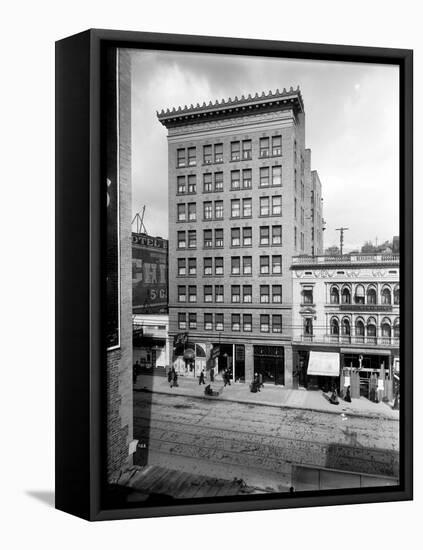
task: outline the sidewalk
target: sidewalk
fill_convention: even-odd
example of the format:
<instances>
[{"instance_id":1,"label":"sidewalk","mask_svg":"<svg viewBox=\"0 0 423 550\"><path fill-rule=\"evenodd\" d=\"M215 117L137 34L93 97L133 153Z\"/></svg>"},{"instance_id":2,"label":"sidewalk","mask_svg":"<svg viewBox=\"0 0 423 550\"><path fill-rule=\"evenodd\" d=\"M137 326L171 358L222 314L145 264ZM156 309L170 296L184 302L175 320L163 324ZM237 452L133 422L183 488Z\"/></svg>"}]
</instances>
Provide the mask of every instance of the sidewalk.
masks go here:
<instances>
[{"instance_id":1,"label":"sidewalk","mask_svg":"<svg viewBox=\"0 0 423 550\"><path fill-rule=\"evenodd\" d=\"M134 391L148 391L161 394L168 394L216 401L221 400L251 405L252 404L310 410L320 412L366 417L385 418L399 421L399 411L392 409L390 404L381 402L377 403L372 402L363 397L359 399L354 399L349 403L339 399L339 405L332 405L328 399L329 394L325 394L321 391L308 391L304 389L293 390L273 385L266 385L257 393L250 393L249 383L233 383L229 386L223 387L223 381L217 381L211 384L212 390L220 392L217 397L204 396L204 385L200 386L197 379L180 376L178 380L178 387L171 388L166 378L162 376L144 375L138 376Z\"/></svg>"}]
</instances>

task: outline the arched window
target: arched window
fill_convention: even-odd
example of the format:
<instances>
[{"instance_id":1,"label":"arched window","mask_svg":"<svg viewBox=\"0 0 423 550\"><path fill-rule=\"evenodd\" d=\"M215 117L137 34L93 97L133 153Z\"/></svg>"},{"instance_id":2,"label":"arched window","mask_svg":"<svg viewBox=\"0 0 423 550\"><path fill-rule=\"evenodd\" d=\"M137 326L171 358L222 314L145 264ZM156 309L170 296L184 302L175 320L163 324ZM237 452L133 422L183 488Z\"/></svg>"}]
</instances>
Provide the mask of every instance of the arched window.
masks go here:
<instances>
[{"instance_id":1,"label":"arched window","mask_svg":"<svg viewBox=\"0 0 423 550\"><path fill-rule=\"evenodd\" d=\"M345 287L342 291L342 303L345 304L350 304L351 302L351 295L350 291L348 287Z\"/></svg>"},{"instance_id":2,"label":"arched window","mask_svg":"<svg viewBox=\"0 0 423 550\"><path fill-rule=\"evenodd\" d=\"M337 318L335 317L334 316L331 320L330 327L330 333L332 337L335 337L335 339L338 339L339 335L339 322Z\"/></svg>"},{"instance_id":3,"label":"arched window","mask_svg":"<svg viewBox=\"0 0 423 550\"><path fill-rule=\"evenodd\" d=\"M331 289L330 296L330 303L333 304L339 304L339 291L337 287L335 286L334 285Z\"/></svg>"},{"instance_id":4,"label":"arched window","mask_svg":"<svg viewBox=\"0 0 423 550\"><path fill-rule=\"evenodd\" d=\"M344 318L342 321L342 337L343 341L349 341L350 339L351 330L350 326L350 322L348 318Z\"/></svg>"},{"instance_id":5,"label":"arched window","mask_svg":"<svg viewBox=\"0 0 423 550\"><path fill-rule=\"evenodd\" d=\"M391 333L391 325L389 320L388 319L384 319L381 324L381 331L382 339L383 343L390 343Z\"/></svg>"},{"instance_id":6,"label":"arched window","mask_svg":"<svg viewBox=\"0 0 423 550\"><path fill-rule=\"evenodd\" d=\"M377 296L376 289L373 287L369 287L367 290L367 304L376 304L377 302Z\"/></svg>"},{"instance_id":7,"label":"arched window","mask_svg":"<svg viewBox=\"0 0 423 550\"><path fill-rule=\"evenodd\" d=\"M356 304L364 304L365 300L365 294L364 287L361 285L357 285L355 289L355 293L354 300Z\"/></svg>"},{"instance_id":8,"label":"arched window","mask_svg":"<svg viewBox=\"0 0 423 550\"><path fill-rule=\"evenodd\" d=\"M400 338L400 323L399 318L396 318L394 323L393 330L393 337L396 338Z\"/></svg>"},{"instance_id":9,"label":"arched window","mask_svg":"<svg viewBox=\"0 0 423 550\"><path fill-rule=\"evenodd\" d=\"M369 318L367 322L367 341L370 343L376 343L376 322L374 318Z\"/></svg>"},{"instance_id":10,"label":"arched window","mask_svg":"<svg viewBox=\"0 0 423 550\"><path fill-rule=\"evenodd\" d=\"M355 327L356 338L358 342L364 342L365 330L364 322L362 320L358 319L356 322Z\"/></svg>"},{"instance_id":11,"label":"arched window","mask_svg":"<svg viewBox=\"0 0 423 550\"><path fill-rule=\"evenodd\" d=\"M399 305L400 301L400 290L399 285L397 285L394 290L394 303L395 305Z\"/></svg>"},{"instance_id":12,"label":"arched window","mask_svg":"<svg viewBox=\"0 0 423 550\"><path fill-rule=\"evenodd\" d=\"M385 287L382 291L382 304L386 305L390 305L391 303L391 292L389 288L387 287Z\"/></svg>"}]
</instances>

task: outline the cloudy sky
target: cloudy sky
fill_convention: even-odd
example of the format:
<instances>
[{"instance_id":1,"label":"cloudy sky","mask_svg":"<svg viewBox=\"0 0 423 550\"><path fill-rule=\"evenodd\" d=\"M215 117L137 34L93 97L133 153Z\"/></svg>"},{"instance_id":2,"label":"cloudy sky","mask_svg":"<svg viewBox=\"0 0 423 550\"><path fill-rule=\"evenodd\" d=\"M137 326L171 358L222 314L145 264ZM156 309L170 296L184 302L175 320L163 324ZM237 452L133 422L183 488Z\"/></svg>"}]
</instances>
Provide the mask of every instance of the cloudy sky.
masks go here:
<instances>
[{"instance_id":1,"label":"cloudy sky","mask_svg":"<svg viewBox=\"0 0 423 550\"><path fill-rule=\"evenodd\" d=\"M339 233L334 229L341 226L350 227L345 236L345 250L351 250L359 247L367 240L382 242L399 232L398 154L399 110L398 68L392 66L296 60L283 60L270 58L132 50L132 152L133 214L146 205L145 223L149 234L167 237L167 149L166 130L156 119L156 110L218 100L245 94L300 86L305 106L306 120L306 146L312 150L312 168L317 170L323 185L324 217L327 222L325 234L325 247L339 243Z\"/></svg>"}]
</instances>

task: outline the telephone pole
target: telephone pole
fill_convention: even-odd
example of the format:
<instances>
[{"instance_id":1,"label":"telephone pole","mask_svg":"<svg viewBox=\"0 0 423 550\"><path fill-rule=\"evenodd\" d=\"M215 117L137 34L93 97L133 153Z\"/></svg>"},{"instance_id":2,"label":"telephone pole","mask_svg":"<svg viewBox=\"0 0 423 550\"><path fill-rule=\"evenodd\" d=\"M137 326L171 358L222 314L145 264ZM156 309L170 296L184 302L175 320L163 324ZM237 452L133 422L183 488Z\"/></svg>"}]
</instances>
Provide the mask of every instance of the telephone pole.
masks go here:
<instances>
[{"instance_id":1,"label":"telephone pole","mask_svg":"<svg viewBox=\"0 0 423 550\"><path fill-rule=\"evenodd\" d=\"M344 231L349 230L349 228L347 227L339 227L341 228L336 228L337 231L340 231L340 254L342 257L343 253L343 249L344 235Z\"/></svg>"}]
</instances>

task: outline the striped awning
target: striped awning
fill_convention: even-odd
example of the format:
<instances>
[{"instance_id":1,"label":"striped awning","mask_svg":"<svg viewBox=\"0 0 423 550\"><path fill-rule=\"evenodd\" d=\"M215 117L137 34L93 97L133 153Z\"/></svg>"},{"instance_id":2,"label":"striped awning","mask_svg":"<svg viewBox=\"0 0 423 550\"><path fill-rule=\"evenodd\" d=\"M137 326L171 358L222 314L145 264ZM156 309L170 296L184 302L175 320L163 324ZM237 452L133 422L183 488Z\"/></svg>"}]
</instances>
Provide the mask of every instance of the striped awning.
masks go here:
<instances>
[{"instance_id":1,"label":"striped awning","mask_svg":"<svg viewBox=\"0 0 423 550\"><path fill-rule=\"evenodd\" d=\"M308 366L307 373L308 375L327 376L337 377L340 373L340 358L339 353L331 352L322 352L310 351L309 361Z\"/></svg>"}]
</instances>

